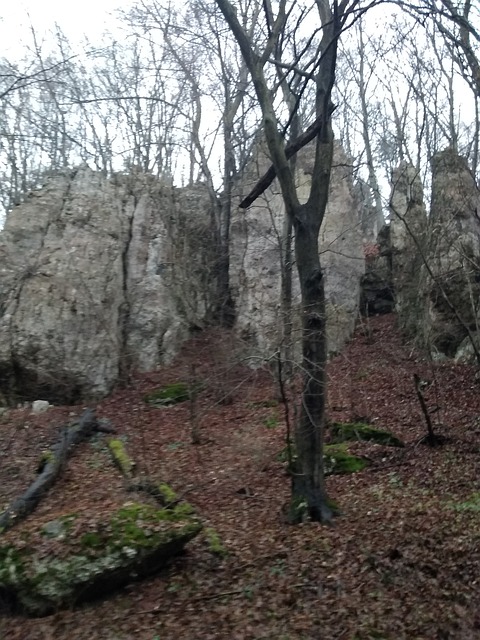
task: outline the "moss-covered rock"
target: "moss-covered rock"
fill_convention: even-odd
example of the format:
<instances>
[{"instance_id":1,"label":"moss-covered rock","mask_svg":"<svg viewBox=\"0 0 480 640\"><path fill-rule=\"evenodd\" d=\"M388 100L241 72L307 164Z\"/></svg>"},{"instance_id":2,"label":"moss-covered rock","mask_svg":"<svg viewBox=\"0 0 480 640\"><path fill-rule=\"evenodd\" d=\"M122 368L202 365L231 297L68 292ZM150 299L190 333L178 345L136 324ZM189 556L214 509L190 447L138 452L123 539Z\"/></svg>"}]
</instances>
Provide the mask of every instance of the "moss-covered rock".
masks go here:
<instances>
[{"instance_id":1,"label":"moss-covered rock","mask_svg":"<svg viewBox=\"0 0 480 640\"><path fill-rule=\"evenodd\" d=\"M367 466L367 461L363 458L355 456L349 453L345 445L339 444L334 445L324 445L324 469L325 475L343 474L354 473L363 469ZM286 447L278 454L277 459L282 462L288 462L288 453ZM296 461L296 452L293 452L293 465Z\"/></svg>"},{"instance_id":2,"label":"moss-covered rock","mask_svg":"<svg viewBox=\"0 0 480 640\"><path fill-rule=\"evenodd\" d=\"M344 474L354 473L363 470L367 465L367 461L363 458L350 454L344 445L326 445L324 448L324 469L325 475Z\"/></svg>"},{"instance_id":3,"label":"moss-covered rock","mask_svg":"<svg viewBox=\"0 0 480 640\"><path fill-rule=\"evenodd\" d=\"M126 504L111 515L108 520L91 525L90 530L75 538L68 535L69 527L63 527L59 539L63 543L61 551L54 556L45 556L37 546L25 544L0 546L0 604L29 615L40 616L61 608L105 594L132 581L157 572L174 556L182 551L185 544L200 532L202 527L191 506L185 503L177 505L171 509L159 509L147 504L133 502ZM53 529L46 524L42 526L43 531Z\"/></svg>"},{"instance_id":4,"label":"moss-covered rock","mask_svg":"<svg viewBox=\"0 0 480 640\"><path fill-rule=\"evenodd\" d=\"M190 386L183 382L175 382L167 385L159 389L154 390L144 395L144 401L152 405L160 407L169 406L186 401L190 398Z\"/></svg>"},{"instance_id":5,"label":"moss-covered rock","mask_svg":"<svg viewBox=\"0 0 480 640\"><path fill-rule=\"evenodd\" d=\"M69 534L71 528L77 517L77 514L72 513L46 523L41 528L41 533L44 537L64 540Z\"/></svg>"},{"instance_id":6,"label":"moss-covered rock","mask_svg":"<svg viewBox=\"0 0 480 640\"><path fill-rule=\"evenodd\" d=\"M340 423L336 422L331 424L329 428L332 443L338 443L348 441L369 441L379 445L388 446L403 447L404 443L389 431L379 429L364 423Z\"/></svg>"}]
</instances>

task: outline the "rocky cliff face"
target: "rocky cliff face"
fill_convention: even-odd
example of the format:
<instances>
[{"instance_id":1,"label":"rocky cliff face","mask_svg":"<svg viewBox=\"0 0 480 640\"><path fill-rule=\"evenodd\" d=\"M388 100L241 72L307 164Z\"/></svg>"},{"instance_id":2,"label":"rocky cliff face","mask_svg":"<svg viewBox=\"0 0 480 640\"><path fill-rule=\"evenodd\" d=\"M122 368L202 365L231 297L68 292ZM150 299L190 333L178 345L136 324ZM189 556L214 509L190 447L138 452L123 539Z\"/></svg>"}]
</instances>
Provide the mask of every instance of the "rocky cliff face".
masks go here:
<instances>
[{"instance_id":1,"label":"rocky cliff face","mask_svg":"<svg viewBox=\"0 0 480 640\"><path fill-rule=\"evenodd\" d=\"M10 214L0 238L0 370L3 396L10 401L17 396L28 399L40 397L65 402L107 394L114 384L126 378L131 369L151 369L174 352L187 332L189 321L201 322L204 308L196 281L199 271L196 256L189 256L190 283L188 292L182 285L176 262L179 253L189 253L187 240L177 245L172 240L172 227L182 224L184 204L172 187L135 180L134 187L126 177L108 180L85 167L70 174L53 179ZM196 226L201 227L202 215L197 215ZM174 288L175 275L180 286Z\"/></svg>"},{"instance_id":2,"label":"rocky cliff face","mask_svg":"<svg viewBox=\"0 0 480 640\"><path fill-rule=\"evenodd\" d=\"M471 338L480 346L480 201L480 194L466 161L451 149L447 149L432 158L432 194L430 214L427 218L423 197L423 189L415 167L403 164L392 174L391 223L381 235L378 242L379 256L374 265L374 275L382 282L389 280L393 289L399 321L403 328L436 357L455 357L457 361L473 360L474 351Z\"/></svg>"},{"instance_id":3,"label":"rocky cliff face","mask_svg":"<svg viewBox=\"0 0 480 640\"><path fill-rule=\"evenodd\" d=\"M427 235L427 215L424 203L423 186L417 169L409 164L403 163L392 174L392 188L390 200L390 209L391 217L389 238L390 246L390 267L392 274L392 285L395 292L395 304L401 326L408 332L414 332L422 320L423 303L419 294L423 286L424 274L422 270L423 264L422 255L425 255Z\"/></svg>"},{"instance_id":4,"label":"rocky cliff face","mask_svg":"<svg viewBox=\"0 0 480 640\"><path fill-rule=\"evenodd\" d=\"M172 357L192 327L203 327L215 295L210 278L215 259L210 230L210 202L205 185L199 184L180 190L144 175L119 176L109 179L84 167L50 180L10 214L0 237L0 380L4 403L42 398L56 403L103 396L135 370L150 370ZM262 358L278 347L282 329L280 306L281 241L284 222L282 199L273 186L263 199L246 212L237 213L232 226L231 271L238 332L253 339ZM337 352L352 333L358 307L360 277L364 269L359 204L347 158L337 146L328 211L321 231L320 248L326 278L328 342L330 352ZM298 158L299 195L306 198L309 188L312 157L305 153ZM294 305L298 306L299 286L294 277ZM292 319L295 331L299 325L297 313Z\"/></svg>"},{"instance_id":5,"label":"rocky cliff face","mask_svg":"<svg viewBox=\"0 0 480 640\"><path fill-rule=\"evenodd\" d=\"M210 201L204 184L179 190L142 175L105 178L85 167L52 179L11 213L0 236L0 383L4 402L40 398L59 403L106 395L117 382L127 381L132 370L149 370L172 357L192 327L203 327L212 303L211 273L215 260L210 232ZM480 342L480 247L479 192L465 162L449 149L432 159L432 210L427 220L420 181L413 167L401 166L395 173L391 199L392 219L380 250L376 245L370 259L386 289L394 287L397 309L404 327L433 349L461 360L471 358L472 350L465 341L468 332ZM275 353L286 333L281 301L282 260L284 255L285 219L281 196L275 184L249 210L235 213L231 232L231 282L237 316L236 331L246 339L261 359ZM329 203L320 236L320 253L326 280L328 352L338 352L351 335L358 310L361 278L365 268L363 239L365 235L359 191L354 186L350 164L339 146L335 148ZM308 147L296 159L299 198L308 197L313 159ZM292 257L294 313L290 319L293 340L300 338L299 287ZM250 187L269 161L259 153L258 166L250 169ZM423 266L423 254L430 268Z\"/></svg>"},{"instance_id":6,"label":"rocky cliff face","mask_svg":"<svg viewBox=\"0 0 480 640\"><path fill-rule=\"evenodd\" d=\"M237 327L242 334L253 341L263 356L271 355L280 345L282 333L281 288L281 264L285 219L283 203L278 185L274 183L271 188L247 210L238 212L233 220L232 233L231 278L237 313ZM325 273L327 309L327 339L329 353L337 353L352 334L359 307L360 280L365 268L361 222L361 204L353 182L352 167L340 146L336 144L329 202L319 238L322 265ZM297 190L300 200L306 200L309 194L313 156L312 149L308 148L297 154ZM294 338L299 338L300 324L298 318L300 294L295 267L293 263L293 301L296 312L292 318ZM252 183L268 166L268 158L260 156L250 182L244 185L244 192L248 191Z\"/></svg>"},{"instance_id":7,"label":"rocky cliff face","mask_svg":"<svg viewBox=\"0 0 480 640\"><path fill-rule=\"evenodd\" d=\"M424 325L426 333L425 338L437 350L453 357L469 331L478 332L480 316L480 194L465 159L449 149L435 155L432 161L432 198L427 251L427 259L432 273L426 275L424 288L426 299L425 320Z\"/></svg>"}]
</instances>

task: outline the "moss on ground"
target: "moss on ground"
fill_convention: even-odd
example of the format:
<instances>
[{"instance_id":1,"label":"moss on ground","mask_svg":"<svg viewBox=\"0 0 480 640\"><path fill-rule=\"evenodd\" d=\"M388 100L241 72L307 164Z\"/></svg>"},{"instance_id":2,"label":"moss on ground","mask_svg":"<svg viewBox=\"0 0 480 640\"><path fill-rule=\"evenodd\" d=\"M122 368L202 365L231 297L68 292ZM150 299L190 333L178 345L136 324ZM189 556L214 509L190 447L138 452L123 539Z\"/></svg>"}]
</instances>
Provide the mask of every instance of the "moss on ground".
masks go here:
<instances>
[{"instance_id":1,"label":"moss on ground","mask_svg":"<svg viewBox=\"0 0 480 640\"><path fill-rule=\"evenodd\" d=\"M213 527L209 527L204 530L205 539L207 543L208 549L212 554L222 557L228 555L228 551L223 544L219 534Z\"/></svg>"},{"instance_id":2,"label":"moss on ground","mask_svg":"<svg viewBox=\"0 0 480 640\"><path fill-rule=\"evenodd\" d=\"M451 507L457 511L465 511L476 512L480 513L480 493L477 492L470 495L468 499L462 502L453 503L449 503Z\"/></svg>"},{"instance_id":3,"label":"moss on ground","mask_svg":"<svg viewBox=\"0 0 480 640\"><path fill-rule=\"evenodd\" d=\"M190 398L190 387L187 383L181 382L175 382L167 385L161 388L145 394L144 401L155 406L168 406L183 402Z\"/></svg>"}]
</instances>

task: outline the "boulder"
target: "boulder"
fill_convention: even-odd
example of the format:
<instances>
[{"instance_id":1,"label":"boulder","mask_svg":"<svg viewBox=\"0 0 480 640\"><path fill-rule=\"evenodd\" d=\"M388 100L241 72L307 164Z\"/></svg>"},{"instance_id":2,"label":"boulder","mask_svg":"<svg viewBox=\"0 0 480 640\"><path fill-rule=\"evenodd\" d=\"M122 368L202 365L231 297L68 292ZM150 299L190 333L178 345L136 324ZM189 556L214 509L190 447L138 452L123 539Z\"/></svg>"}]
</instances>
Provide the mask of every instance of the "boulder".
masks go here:
<instances>
[{"instance_id":1,"label":"boulder","mask_svg":"<svg viewBox=\"0 0 480 640\"><path fill-rule=\"evenodd\" d=\"M209 224L208 194L202 184L193 190L176 190L170 185L143 175L106 177L82 166L74 172L50 179L41 190L33 193L10 213L0 237L0 377L4 402L12 404L19 400L33 400L41 396L50 402L65 403L104 396L118 383L127 380L131 370L150 370L172 357L188 334L189 327L201 325L208 302L205 254L212 249L204 240ZM207 249L202 253L198 244L203 242Z\"/></svg>"},{"instance_id":2,"label":"boulder","mask_svg":"<svg viewBox=\"0 0 480 640\"><path fill-rule=\"evenodd\" d=\"M480 330L472 333L471 337L467 336L460 344L455 354L454 361L458 364L478 364L477 357L473 345L475 345L476 350L480 352Z\"/></svg>"},{"instance_id":3,"label":"boulder","mask_svg":"<svg viewBox=\"0 0 480 640\"><path fill-rule=\"evenodd\" d=\"M0 275L0 366L3 386L15 391L29 390L22 398L29 399L40 396L51 401L76 400L86 392L101 395L109 391L118 377L120 362L119 352L124 305L124 290L121 284L125 258L121 251L128 239L131 214L131 202L126 203L130 211L126 215L112 183L87 169L80 170L51 180L41 191L34 193L8 216L0 241L1 270Z\"/></svg>"},{"instance_id":4,"label":"boulder","mask_svg":"<svg viewBox=\"0 0 480 640\"><path fill-rule=\"evenodd\" d=\"M77 523L77 514L66 514L41 526L37 540L34 535L31 542L27 542L20 536L15 540L0 545L0 608L32 616L43 616L63 608L104 595L131 582L156 573L176 555L182 552L185 545L200 532L203 527L188 504L180 504L171 509L161 509L142 503L131 502L124 505L108 518L99 520L92 517L84 531ZM49 543L54 551L46 554L42 548Z\"/></svg>"},{"instance_id":5,"label":"boulder","mask_svg":"<svg viewBox=\"0 0 480 640\"><path fill-rule=\"evenodd\" d=\"M424 267L421 294L425 301L424 316L419 327L425 344L452 358L469 332L476 332L479 327L480 290L479 286L480 274L480 194L466 160L450 148L435 155L432 160L432 199L426 255L430 270L429 274Z\"/></svg>"},{"instance_id":6,"label":"boulder","mask_svg":"<svg viewBox=\"0 0 480 640\"><path fill-rule=\"evenodd\" d=\"M34 415L38 415L47 411L51 406L49 402L44 400L35 400L32 404L32 412Z\"/></svg>"}]
</instances>

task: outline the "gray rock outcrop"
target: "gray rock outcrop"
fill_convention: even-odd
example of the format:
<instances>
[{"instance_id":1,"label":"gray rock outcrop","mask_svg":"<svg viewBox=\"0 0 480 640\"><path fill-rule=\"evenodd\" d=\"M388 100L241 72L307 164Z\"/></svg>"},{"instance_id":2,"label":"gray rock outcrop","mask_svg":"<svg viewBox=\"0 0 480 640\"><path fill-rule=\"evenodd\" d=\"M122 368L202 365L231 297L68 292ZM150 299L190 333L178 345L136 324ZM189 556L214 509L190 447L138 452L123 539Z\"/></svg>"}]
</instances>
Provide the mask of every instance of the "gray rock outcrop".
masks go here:
<instances>
[{"instance_id":1,"label":"gray rock outcrop","mask_svg":"<svg viewBox=\"0 0 480 640\"><path fill-rule=\"evenodd\" d=\"M200 259L191 249L187 240L201 235L204 219L197 201L203 197L197 190L195 216L188 216L195 228L177 243L173 239L177 227L184 225L188 210L188 193L180 194L169 185L125 176L109 179L84 167L69 174L49 180L43 189L33 193L9 215L0 237L0 377L4 400L45 398L53 402L72 402L81 398L104 396L120 381L126 380L131 369L148 370L171 356L187 334L188 322L201 323L205 305L202 296ZM188 256L188 286L179 274Z\"/></svg>"},{"instance_id":2,"label":"gray rock outcrop","mask_svg":"<svg viewBox=\"0 0 480 640\"><path fill-rule=\"evenodd\" d=\"M408 332L413 332L421 320L423 312L423 301L419 294L421 287L421 281L424 276L422 269L423 265L422 255L426 253L427 214L424 202L423 187L418 170L410 164L403 163L393 172L390 205L391 219L389 232L390 254L390 267L392 274L392 286L395 293L395 307L398 314L400 325Z\"/></svg>"},{"instance_id":3,"label":"gray rock outcrop","mask_svg":"<svg viewBox=\"0 0 480 640\"><path fill-rule=\"evenodd\" d=\"M280 345L282 333L281 290L281 273L282 241L285 221L284 208L278 184L274 183L247 211L239 211L234 218L232 226L231 282L236 303L237 329L257 346L260 354L270 356ZM359 308L360 280L365 268L358 192L354 188L352 166L340 146L336 143L328 206L319 239L319 247L326 285L327 319L327 340L329 353L337 353L352 334ZM310 191L313 148L307 147L297 155L297 190L300 200L306 200ZM293 319L293 337L299 338L300 323L298 317L298 309L300 298L298 279L293 264L293 303L296 310ZM252 171L252 181L244 186L246 192L257 176L262 174L269 164L267 158L260 154L256 171Z\"/></svg>"},{"instance_id":4,"label":"gray rock outcrop","mask_svg":"<svg viewBox=\"0 0 480 640\"><path fill-rule=\"evenodd\" d=\"M211 232L211 200L204 184L179 189L142 174L118 175L108 179L84 166L72 172L51 179L10 214L0 236L0 381L4 404L41 398L58 404L106 396L118 382L127 382L132 371L151 370L172 357L192 327L203 327L213 306L215 291L212 275L216 260ZM231 283L237 316L236 329L243 337L250 336L261 359L277 349L282 335L281 292L281 262L284 210L281 196L275 184L246 212L238 212L233 219L231 238ZM320 235L320 253L326 280L328 352L337 353L352 334L359 306L360 279L364 271L360 198L353 182L351 164L337 144L331 182L330 199ZM308 147L297 158L299 198L308 198L313 155ZM299 338L299 288L294 263L292 337ZM254 183L262 168L249 176ZM269 161L259 153L259 163Z\"/></svg>"},{"instance_id":5,"label":"gray rock outcrop","mask_svg":"<svg viewBox=\"0 0 480 640\"><path fill-rule=\"evenodd\" d=\"M466 160L449 148L435 155L432 160L432 193L430 216L426 216L422 185L416 169L410 165L403 164L393 173L390 205L391 221L378 237L375 254L367 263L372 282L376 285L390 283L400 324L422 346L430 350L435 358L454 357L457 362L478 360L478 337L480 330L480 194ZM367 289L365 308L369 305Z\"/></svg>"},{"instance_id":6,"label":"gray rock outcrop","mask_svg":"<svg viewBox=\"0 0 480 640\"><path fill-rule=\"evenodd\" d=\"M480 195L466 160L449 148L435 155L432 161L432 196L427 255L430 273L425 273L423 291L426 302L423 325L424 341L440 352L452 357L470 332L478 331L480 316L480 218Z\"/></svg>"}]
</instances>

